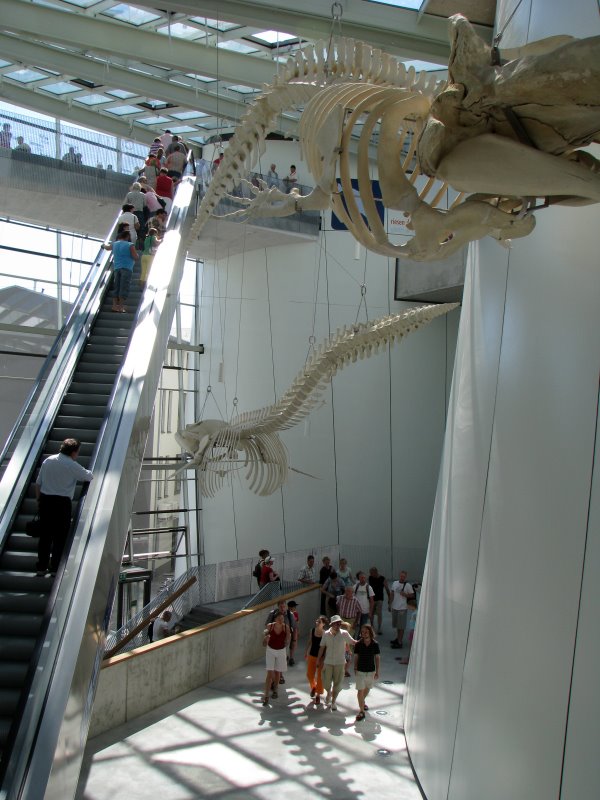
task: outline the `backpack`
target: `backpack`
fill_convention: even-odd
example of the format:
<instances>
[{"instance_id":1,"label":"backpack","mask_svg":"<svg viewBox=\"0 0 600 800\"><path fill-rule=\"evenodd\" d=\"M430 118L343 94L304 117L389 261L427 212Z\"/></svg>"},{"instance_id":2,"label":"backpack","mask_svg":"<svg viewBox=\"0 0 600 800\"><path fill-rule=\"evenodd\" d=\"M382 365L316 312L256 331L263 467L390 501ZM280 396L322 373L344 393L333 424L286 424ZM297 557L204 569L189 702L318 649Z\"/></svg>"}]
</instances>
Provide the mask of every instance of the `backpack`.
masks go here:
<instances>
[{"instance_id":1,"label":"backpack","mask_svg":"<svg viewBox=\"0 0 600 800\"><path fill-rule=\"evenodd\" d=\"M256 579L260 579L262 572L262 564L259 560L255 566L252 574Z\"/></svg>"},{"instance_id":2,"label":"backpack","mask_svg":"<svg viewBox=\"0 0 600 800\"><path fill-rule=\"evenodd\" d=\"M153 641L153 637L154 619L148 626L147 631L148 639L151 644Z\"/></svg>"}]
</instances>

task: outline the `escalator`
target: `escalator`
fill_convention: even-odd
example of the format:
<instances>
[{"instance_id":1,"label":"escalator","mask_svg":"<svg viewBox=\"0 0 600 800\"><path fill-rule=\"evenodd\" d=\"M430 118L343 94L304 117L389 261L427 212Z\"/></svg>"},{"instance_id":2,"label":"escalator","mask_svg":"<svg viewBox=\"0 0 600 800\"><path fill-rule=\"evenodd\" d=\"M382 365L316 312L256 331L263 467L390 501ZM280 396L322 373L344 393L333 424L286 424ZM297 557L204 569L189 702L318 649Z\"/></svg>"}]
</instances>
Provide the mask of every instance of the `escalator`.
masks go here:
<instances>
[{"instance_id":1,"label":"escalator","mask_svg":"<svg viewBox=\"0 0 600 800\"><path fill-rule=\"evenodd\" d=\"M113 313L108 288L107 256L101 257L63 334L63 339L47 361L47 372L37 384L15 434L0 486L0 798L70 797L74 794L122 555L161 370L176 305L185 256L185 237L193 215L194 181L188 178L179 187L163 243L155 259L146 290L142 294L135 271L126 313ZM34 483L41 460L57 451L67 436L82 441L78 462L95 473L86 494L79 483L73 502L74 521L71 543L67 545L56 578L36 576L37 540L26 535L24 526L36 513Z\"/></svg>"}]
</instances>

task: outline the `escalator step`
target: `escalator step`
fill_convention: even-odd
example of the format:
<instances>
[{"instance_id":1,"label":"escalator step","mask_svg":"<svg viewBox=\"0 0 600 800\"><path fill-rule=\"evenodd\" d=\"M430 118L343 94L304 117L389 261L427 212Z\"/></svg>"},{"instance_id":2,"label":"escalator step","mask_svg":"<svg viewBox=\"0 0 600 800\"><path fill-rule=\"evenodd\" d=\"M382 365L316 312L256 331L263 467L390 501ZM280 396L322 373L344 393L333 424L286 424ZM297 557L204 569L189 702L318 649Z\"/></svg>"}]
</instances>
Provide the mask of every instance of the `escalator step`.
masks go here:
<instances>
[{"instance_id":1,"label":"escalator step","mask_svg":"<svg viewBox=\"0 0 600 800\"><path fill-rule=\"evenodd\" d=\"M96 405L86 405L89 399L86 395L85 401L65 402L60 406L60 415L64 415L66 417L89 417L93 418L97 417L102 419L106 412L106 404Z\"/></svg>"},{"instance_id":2,"label":"escalator step","mask_svg":"<svg viewBox=\"0 0 600 800\"><path fill-rule=\"evenodd\" d=\"M11 661L0 662L0 688L5 689L5 688L14 687L20 688L23 684L28 670L29 663L20 661L15 662Z\"/></svg>"},{"instance_id":3,"label":"escalator step","mask_svg":"<svg viewBox=\"0 0 600 800\"><path fill-rule=\"evenodd\" d=\"M17 613L9 614L0 612L0 636L8 636L12 635L23 636L38 636L42 624L43 618L43 614L31 614Z\"/></svg>"},{"instance_id":4,"label":"escalator step","mask_svg":"<svg viewBox=\"0 0 600 800\"><path fill-rule=\"evenodd\" d=\"M93 392L86 391L82 392L71 389L65 397L65 405L71 406L77 408L86 409L85 415L93 408L101 408L106 409L106 403L107 399L110 394L108 390L102 392L95 396ZM82 410L82 417L84 415Z\"/></svg>"},{"instance_id":5,"label":"escalator step","mask_svg":"<svg viewBox=\"0 0 600 800\"><path fill-rule=\"evenodd\" d=\"M99 352L85 351L78 364L78 368L84 365L97 366L107 366L120 365L123 353L120 351L125 349L124 347L119 349L119 352Z\"/></svg>"},{"instance_id":6,"label":"escalator step","mask_svg":"<svg viewBox=\"0 0 600 800\"><path fill-rule=\"evenodd\" d=\"M14 636L6 636L0 635L0 651L2 654L2 659L12 662L29 662L36 645L36 637ZM2 664L0 660L0 675Z\"/></svg>"},{"instance_id":7,"label":"escalator step","mask_svg":"<svg viewBox=\"0 0 600 800\"><path fill-rule=\"evenodd\" d=\"M41 584L37 592L25 593L21 591L0 591L0 613L19 614L35 614L42 615L46 608L48 601L48 590L45 584L42 588ZM41 583L44 579L36 579Z\"/></svg>"},{"instance_id":8,"label":"escalator step","mask_svg":"<svg viewBox=\"0 0 600 800\"><path fill-rule=\"evenodd\" d=\"M34 494L33 498L30 496L26 496L23 500L19 509L19 515L29 515L33 518L37 513L38 508L36 499Z\"/></svg>"},{"instance_id":9,"label":"escalator step","mask_svg":"<svg viewBox=\"0 0 600 800\"><path fill-rule=\"evenodd\" d=\"M7 542L7 549L14 552L33 553L37 553L37 539L13 528Z\"/></svg>"},{"instance_id":10,"label":"escalator step","mask_svg":"<svg viewBox=\"0 0 600 800\"><path fill-rule=\"evenodd\" d=\"M25 573L29 575L36 572L37 556L37 549L33 552L22 552L5 549L0 556L0 570L4 570L14 572ZM38 541L31 537L33 541Z\"/></svg>"},{"instance_id":11,"label":"escalator step","mask_svg":"<svg viewBox=\"0 0 600 800\"><path fill-rule=\"evenodd\" d=\"M129 339L128 333L122 335L116 336L112 333L105 333L96 329L94 332L94 342L102 346L109 346L113 344L124 349L126 349Z\"/></svg>"},{"instance_id":12,"label":"escalator step","mask_svg":"<svg viewBox=\"0 0 600 800\"><path fill-rule=\"evenodd\" d=\"M103 396L108 397L111 393L114 382L105 382L78 380L76 375L74 380L71 384L69 394L83 394L87 395L87 402L94 402L94 395Z\"/></svg>"},{"instance_id":13,"label":"escalator step","mask_svg":"<svg viewBox=\"0 0 600 800\"><path fill-rule=\"evenodd\" d=\"M67 437L74 437L80 440L82 444L87 443L94 443L98 434L98 429L84 427L83 424L87 419L81 420L79 425L75 428L54 426L52 430L51 435L48 440L48 443L53 442L57 442L62 443Z\"/></svg>"},{"instance_id":14,"label":"escalator step","mask_svg":"<svg viewBox=\"0 0 600 800\"><path fill-rule=\"evenodd\" d=\"M8 739L12 724L12 717L0 717L0 746L4 747ZM20 695L20 690L17 694L17 703Z\"/></svg>"},{"instance_id":15,"label":"escalator step","mask_svg":"<svg viewBox=\"0 0 600 800\"><path fill-rule=\"evenodd\" d=\"M105 381L109 379L113 381L119 369L121 362L112 362L106 361L104 364L98 363L83 362L78 364L75 376L76 380L85 380L89 378L92 380L97 380L101 382Z\"/></svg>"},{"instance_id":16,"label":"escalator step","mask_svg":"<svg viewBox=\"0 0 600 800\"><path fill-rule=\"evenodd\" d=\"M30 592L37 593L44 592L49 593L53 584L53 578L49 577L39 577L34 573L28 574L0 569L0 592Z\"/></svg>"},{"instance_id":17,"label":"escalator step","mask_svg":"<svg viewBox=\"0 0 600 800\"><path fill-rule=\"evenodd\" d=\"M61 414L56 418L55 423L57 427L65 429L78 430L82 427L87 431L98 431L102 424L104 418L105 410L103 413L95 418L88 416L83 417L78 414L72 416Z\"/></svg>"},{"instance_id":18,"label":"escalator step","mask_svg":"<svg viewBox=\"0 0 600 800\"><path fill-rule=\"evenodd\" d=\"M5 718L11 716L15 711L19 701L21 692L18 690L4 689L0 689L0 738L3 738L4 728L3 723L5 722ZM6 735L9 733L6 730Z\"/></svg>"}]
</instances>

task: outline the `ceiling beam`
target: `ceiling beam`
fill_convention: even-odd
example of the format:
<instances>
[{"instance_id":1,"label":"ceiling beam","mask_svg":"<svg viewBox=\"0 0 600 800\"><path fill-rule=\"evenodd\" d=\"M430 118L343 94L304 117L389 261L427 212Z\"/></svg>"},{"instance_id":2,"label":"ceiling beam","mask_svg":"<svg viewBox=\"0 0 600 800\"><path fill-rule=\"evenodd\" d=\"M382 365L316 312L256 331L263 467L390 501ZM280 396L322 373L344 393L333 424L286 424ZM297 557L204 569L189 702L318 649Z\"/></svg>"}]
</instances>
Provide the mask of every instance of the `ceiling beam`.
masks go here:
<instances>
[{"instance_id":1,"label":"ceiling beam","mask_svg":"<svg viewBox=\"0 0 600 800\"><path fill-rule=\"evenodd\" d=\"M439 63L446 63L450 53L447 18L427 16L419 21L417 12L350 0L346 0L341 24L342 36L366 41L373 45L402 58L432 60ZM294 9L283 6L281 0L163 0L161 7L167 10L234 21L244 25L265 29L274 29L296 34L308 40L328 40L332 29L331 4L322 0L303 0L302 8ZM492 30L484 26L474 25L475 30L487 41L491 40ZM152 8L151 0L142 0L135 5Z\"/></svg>"},{"instance_id":2,"label":"ceiling beam","mask_svg":"<svg viewBox=\"0 0 600 800\"><path fill-rule=\"evenodd\" d=\"M137 29L111 21L87 17L81 14L65 12L17 0L2 0L2 28L27 36L77 47L83 50L117 56L135 61L137 55L145 57L153 63L171 69L201 74L235 84L241 81L250 86L259 87L272 81L276 68L271 60L258 58L179 39L170 40L168 36Z\"/></svg>"}]
</instances>

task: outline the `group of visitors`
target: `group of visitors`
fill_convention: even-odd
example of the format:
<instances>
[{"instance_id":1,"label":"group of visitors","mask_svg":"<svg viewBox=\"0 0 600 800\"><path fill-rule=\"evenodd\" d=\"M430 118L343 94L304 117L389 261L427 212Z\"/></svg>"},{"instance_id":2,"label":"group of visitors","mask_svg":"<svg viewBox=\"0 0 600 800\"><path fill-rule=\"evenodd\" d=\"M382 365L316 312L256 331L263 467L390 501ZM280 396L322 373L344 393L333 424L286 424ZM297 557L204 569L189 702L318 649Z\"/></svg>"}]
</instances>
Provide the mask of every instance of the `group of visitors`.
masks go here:
<instances>
[{"instance_id":1,"label":"group of visitors","mask_svg":"<svg viewBox=\"0 0 600 800\"><path fill-rule=\"evenodd\" d=\"M145 178L146 186L154 190L157 196L165 201L167 213L170 209L176 185L180 181L185 170L188 154L188 147L180 137L168 129L159 137L155 137L149 149L148 156L143 167L138 174L140 178Z\"/></svg>"},{"instance_id":2,"label":"group of visitors","mask_svg":"<svg viewBox=\"0 0 600 800\"><path fill-rule=\"evenodd\" d=\"M292 164L287 175L280 181L275 162L272 163L267 174L267 184L270 189L272 187L281 188L289 194L293 188L297 186L298 183L296 165Z\"/></svg>"},{"instance_id":3,"label":"group of visitors","mask_svg":"<svg viewBox=\"0 0 600 800\"><path fill-rule=\"evenodd\" d=\"M126 201L122 206L122 213L118 218L114 241L101 245L105 249L113 252L114 283L113 312L127 312L125 304L128 298L133 271L135 263L141 259L140 285L144 288L155 255L166 231L168 215L166 198L161 197L156 188L150 185L146 176L141 176L132 185L126 196ZM173 183L172 178L167 179Z\"/></svg>"},{"instance_id":4,"label":"group of visitors","mask_svg":"<svg viewBox=\"0 0 600 800\"><path fill-rule=\"evenodd\" d=\"M310 688L310 695L316 707L320 705L325 693L324 704L333 711L337 710L336 700L342 688L344 676L349 676L346 666L348 660L352 659L356 685L358 705L357 721L363 720L368 709L365 701L374 682L379 678L380 664L380 650L372 626L368 623L361 626L358 639L354 639L350 631L350 625L338 615L333 615L330 620L322 614L317 619L309 634L304 655L306 662L306 673ZM298 624L297 603L291 600L287 605L283 599L267 618L262 644L266 647L266 674L262 705L267 706L271 699L277 699L279 685L285 683L284 672L295 663L293 656L298 637Z\"/></svg>"},{"instance_id":5,"label":"group of visitors","mask_svg":"<svg viewBox=\"0 0 600 800\"><path fill-rule=\"evenodd\" d=\"M321 613L310 632L304 653L311 696L315 705L321 705L321 698L325 693L325 705L337 711L336 699L342 687L344 677L350 677L350 668L354 670L358 703L357 721L363 720L368 707L365 702L374 681L378 679L380 666L380 646L375 636L382 634L382 615L385 594L395 635L390 644L391 649L402 649L406 631L408 647L412 645L417 610L415 587L408 581L406 571L401 570L398 579L390 586L377 567L370 567L368 576L362 569L354 575L346 559L341 557L336 570L328 556L323 557L318 575L314 555L309 554L297 580L310 586L318 582L321 587ZM289 666L293 666L298 637L298 603L281 601L267 619L263 642L267 650L265 688L262 701L265 706L269 704L269 697L277 698L278 685L285 682L284 674ZM270 552L262 550L254 573L262 586L276 579Z\"/></svg>"}]
</instances>

